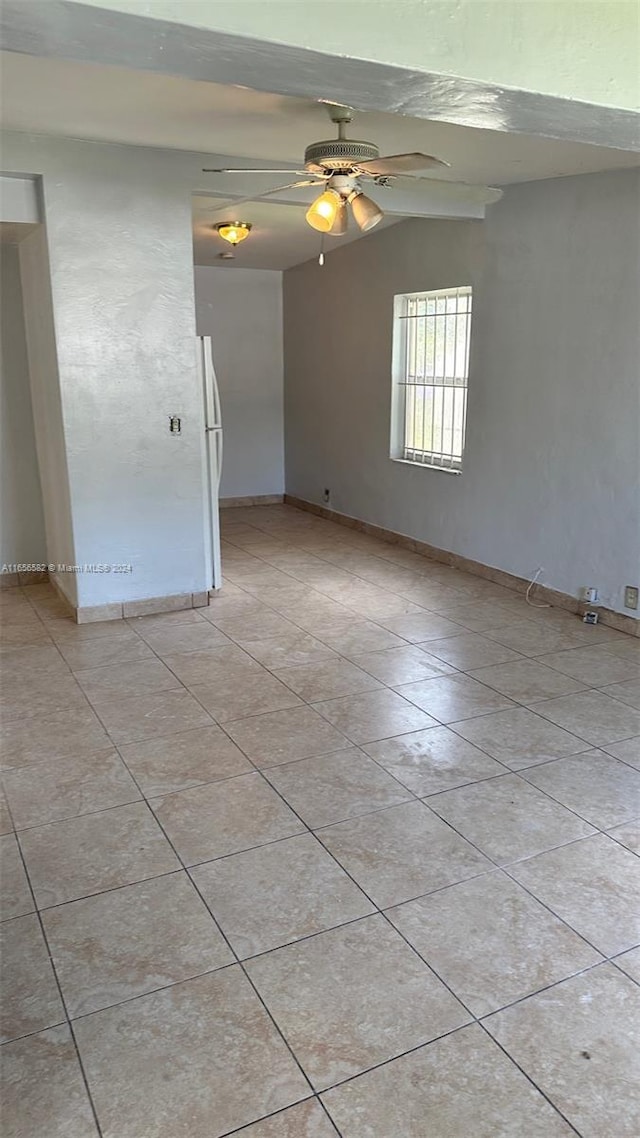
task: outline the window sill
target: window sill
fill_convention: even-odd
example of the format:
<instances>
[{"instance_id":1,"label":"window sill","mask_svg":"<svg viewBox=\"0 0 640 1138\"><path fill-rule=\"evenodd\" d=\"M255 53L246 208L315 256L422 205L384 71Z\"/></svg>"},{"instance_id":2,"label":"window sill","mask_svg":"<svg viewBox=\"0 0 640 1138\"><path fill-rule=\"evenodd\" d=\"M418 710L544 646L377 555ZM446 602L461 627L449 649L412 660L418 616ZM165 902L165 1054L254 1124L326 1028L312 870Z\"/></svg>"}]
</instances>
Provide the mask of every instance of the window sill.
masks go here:
<instances>
[{"instance_id":1,"label":"window sill","mask_svg":"<svg viewBox=\"0 0 640 1138\"><path fill-rule=\"evenodd\" d=\"M451 468L428 463L418 462L394 456L390 456L390 460L396 463L426 470L444 473L449 475L460 476L462 473L462 469Z\"/></svg>"}]
</instances>

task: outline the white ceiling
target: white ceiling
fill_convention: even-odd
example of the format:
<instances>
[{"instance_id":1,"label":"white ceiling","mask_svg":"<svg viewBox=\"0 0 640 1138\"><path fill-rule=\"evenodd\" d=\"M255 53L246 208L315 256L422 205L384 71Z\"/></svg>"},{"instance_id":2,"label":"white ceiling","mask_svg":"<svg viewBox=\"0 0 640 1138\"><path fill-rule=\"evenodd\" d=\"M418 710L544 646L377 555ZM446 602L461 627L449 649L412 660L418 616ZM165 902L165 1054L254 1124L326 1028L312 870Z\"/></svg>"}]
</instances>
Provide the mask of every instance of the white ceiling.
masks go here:
<instances>
[{"instance_id":1,"label":"white ceiling","mask_svg":"<svg viewBox=\"0 0 640 1138\"><path fill-rule=\"evenodd\" d=\"M259 165L264 161L299 166L306 144L336 134L325 107L316 102L146 72L1 52L2 123L8 129L122 143L238 156L238 165ZM419 150L445 158L451 167L428 172L430 178L449 181L503 185L515 182L638 165L640 156L623 151L524 135L509 134L378 112L358 112L350 129L351 136L375 141L382 154ZM242 206L243 219L251 220L256 228L231 264L281 269L315 255L320 240L304 223L301 206L263 203ZM194 232L197 264L214 264L223 242L210 236L212 211L225 201L195 198ZM274 183L259 177L255 187L261 191ZM336 244L360 235L355 231Z\"/></svg>"},{"instance_id":2,"label":"white ceiling","mask_svg":"<svg viewBox=\"0 0 640 1138\"><path fill-rule=\"evenodd\" d=\"M321 246L321 235L304 222L304 213L299 206L254 201L235 210L231 206L220 210L220 199L197 196L193 200L194 261L197 265L284 270L294 265L318 256ZM250 236L236 248L234 260L220 259L220 253L230 251L230 246L214 232L213 223L224 219L250 221L252 225ZM326 253L350 241L364 237L355 224L351 223L348 233L342 237L326 237L323 244ZM377 231L401 220L396 216L387 216L379 224Z\"/></svg>"}]
</instances>

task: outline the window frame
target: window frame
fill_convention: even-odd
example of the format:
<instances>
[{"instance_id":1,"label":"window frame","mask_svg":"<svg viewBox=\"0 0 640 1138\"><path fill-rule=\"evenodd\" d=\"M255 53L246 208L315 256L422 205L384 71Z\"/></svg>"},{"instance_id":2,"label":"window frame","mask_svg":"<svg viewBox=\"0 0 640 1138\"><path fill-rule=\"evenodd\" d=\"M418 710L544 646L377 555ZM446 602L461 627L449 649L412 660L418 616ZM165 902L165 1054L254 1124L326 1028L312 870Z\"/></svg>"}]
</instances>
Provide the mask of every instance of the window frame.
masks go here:
<instances>
[{"instance_id":1,"label":"window frame","mask_svg":"<svg viewBox=\"0 0 640 1138\"><path fill-rule=\"evenodd\" d=\"M457 286L394 295L393 320L391 424L390 458L395 461L422 468L461 475L465 452L471 341L473 330L473 284L462 284ZM442 378L442 383L429 382L427 376L423 376L424 382L410 383L407 358L409 338L409 311L410 301L421 300L427 301L461 295L469 297L469 326L465 337L466 355L466 374L461 382L445 383L446 373ZM407 399L410 388L414 386L423 389L464 391L462 423L462 443L460 456L441 451L408 447L407 442Z\"/></svg>"}]
</instances>

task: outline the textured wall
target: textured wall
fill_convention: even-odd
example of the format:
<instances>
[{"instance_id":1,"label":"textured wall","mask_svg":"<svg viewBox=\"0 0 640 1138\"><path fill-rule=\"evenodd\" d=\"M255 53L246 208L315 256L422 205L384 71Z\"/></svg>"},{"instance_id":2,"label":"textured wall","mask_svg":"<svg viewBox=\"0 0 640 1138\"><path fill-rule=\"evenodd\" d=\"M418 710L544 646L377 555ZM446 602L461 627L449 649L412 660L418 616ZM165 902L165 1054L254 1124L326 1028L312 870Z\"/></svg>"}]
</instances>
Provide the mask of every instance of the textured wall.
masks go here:
<instances>
[{"instance_id":1,"label":"textured wall","mask_svg":"<svg viewBox=\"0 0 640 1138\"><path fill-rule=\"evenodd\" d=\"M17 245L0 245L0 495L0 563L40 563L46 561L46 544L42 500L35 441L18 251Z\"/></svg>"},{"instance_id":2,"label":"textured wall","mask_svg":"<svg viewBox=\"0 0 640 1138\"><path fill-rule=\"evenodd\" d=\"M330 254L324 269L311 262L288 271L284 277L286 491L319 503L323 486L331 487L334 508L522 576L544 566L543 581L573 595L585 584L598 584L604 603L624 612L622 586L637 583L640 573L640 389L638 376L639 232L637 221L638 174L630 171L529 183L509 189L484 222L410 221ZM469 283L475 287L467 445L461 476L392 462L388 457L393 293Z\"/></svg>"},{"instance_id":3,"label":"textured wall","mask_svg":"<svg viewBox=\"0 0 640 1138\"><path fill-rule=\"evenodd\" d=\"M76 564L70 490L60 382L58 373L48 253L45 227L41 225L19 244L19 252L31 394L38 461L42 490L48 562L57 565ZM73 605L78 603L78 578L72 574L54 571L60 587Z\"/></svg>"},{"instance_id":4,"label":"textured wall","mask_svg":"<svg viewBox=\"0 0 640 1138\"><path fill-rule=\"evenodd\" d=\"M78 579L78 603L84 605L203 590L208 585L205 559L203 473L203 411L196 368L191 226L192 172L183 155L33 136L8 135L2 151L5 168L41 175L48 240L64 433L66 446L76 563L133 565L132 574L82 574ZM182 435L173 437L168 430L170 414L182 417Z\"/></svg>"},{"instance_id":5,"label":"textured wall","mask_svg":"<svg viewBox=\"0 0 640 1138\"><path fill-rule=\"evenodd\" d=\"M198 334L212 336L215 367L221 396L224 432L224 459L220 496L225 497L282 494L284 489L282 281L281 272L246 269L201 267L195 269L196 321Z\"/></svg>"}]
</instances>

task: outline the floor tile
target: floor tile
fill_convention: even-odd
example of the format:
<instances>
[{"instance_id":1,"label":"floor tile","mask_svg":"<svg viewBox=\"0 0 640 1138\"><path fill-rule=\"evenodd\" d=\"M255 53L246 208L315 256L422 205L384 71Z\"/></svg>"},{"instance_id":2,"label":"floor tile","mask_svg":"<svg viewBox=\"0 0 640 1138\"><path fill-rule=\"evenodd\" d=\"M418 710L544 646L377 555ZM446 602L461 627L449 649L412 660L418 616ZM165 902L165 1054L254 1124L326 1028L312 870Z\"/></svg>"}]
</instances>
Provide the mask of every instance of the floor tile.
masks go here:
<instances>
[{"instance_id":1,"label":"floor tile","mask_svg":"<svg viewBox=\"0 0 640 1138\"><path fill-rule=\"evenodd\" d=\"M128 622L130 627L140 635L146 637L147 633L167 630L177 626L192 625L201 625L203 620L203 610L197 610L190 608L183 608L176 611L170 611L162 613L152 613L129 618Z\"/></svg>"},{"instance_id":2,"label":"floor tile","mask_svg":"<svg viewBox=\"0 0 640 1138\"><path fill-rule=\"evenodd\" d=\"M472 601L467 600L453 601L442 610L444 614L464 628L477 633L483 633L487 630L505 625L510 620L517 623L519 619L526 619L527 610L523 610L523 602L521 598L505 601L492 599Z\"/></svg>"},{"instance_id":3,"label":"floor tile","mask_svg":"<svg viewBox=\"0 0 640 1138\"><path fill-rule=\"evenodd\" d=\"M364 745L363 749L401 783L418 796L426 796L444 790L504 773L503 766L444 726L439 726Z\"/></svg>"},{"instance_id":4,"label":"floor tile","mask_svg":"<svg viewBox=\"0 0 640 1138\"><path fill-rule=\"evenodd\" d=\"M235 967L205 975L78 1020L75 1026L79 1047L105 1138L215 1138L307 1096L310 1088L240 969Z\"/></svg>"},{"instance_id":5,"label":"floor tile","mask_svg":"<svg viewBox=\"0 0 640 1138\"><path fill-rule=\"evenodd\" d=\"M605 645L593 645L550 654L540 657L540 662L574 678L591 687L599 687L625 680L637 678L640 670L637 664L610 653Z\"/></svg>"},{"instance_id":6,"label":"floor tile","mask_svg":"<svg viewBox=\"0 0 640 1138\"><path fill-rule=\"evenodd\" d=\"M640 985L640 946L620 955L615 958L615 964L632 979Z\"/></svg>"},{"instance_id":7,"label":"floor tile","mask_svg":"<svg viewBox=\"0 0 640 1138\"><path fill-rule=\"evenodd\" d=\"M500 865L522 859L593 833L593 828L568 810L526 783L516 774L507 774L502 777L444 792L429 799L429 805L466 838Z\"/></svg>"},{"instance_id":8,"label":"floor tile","mask_svg":"<svg viewBox=\"0 0 640 1138\"><path fill-rule=\"evenodd\" d=\"M121 662L114 665L83 669L75 673L78 682L88 698L91 702L112 699L118 697L129 697L174 689L177 685L175 676L160 660L152 658L131 662Z\"/></svg>"},{"instance_id":9,"label":"floor tile","mask_svg":"<svg viewBox=\"0 0 640 1138\"><path fill-rule=\"evenodd\" d=\"M253 766L219 726L212 725L190 731L120 746L120 752L126 764L145 795L150 797L168 794L252 771Z\"/></svg>"},{"instance_id":10,"label":"floor tile","mask_svg":"<svg viewBox=\"0 0 640 1138\"><path fill-rule=\"evenodd\" d=\"M323 843L378 907L385 908L480 874L493 868L489 861L420 802L413 802L387 809L322 829L317 833Z\"/></svg>"},{"instance_id":11,"label":"floor tile","mask_svg":"<svg viewBox=\"0 0 640 1138\"><path fill-rule=\"evenodd\" d=\"M584 1138L597 1138L615 1134L616 1138L636 1138L640 1104L637 1076L638 1039L637 1027L640 1010L640 992L633 982L611 965L605 964L496 1014L485 1021L488 1030Z\"/></svg>"},{"instance_id":12,"label":"floor tile","mask_svg":"<svg viewBox=\"0 0 640 1138\"><path fill-rule=\"evenodd\" d=\"M39 719L18 721L0 725L0 769L10 769L47 759L85 754L110 747L110 741L96 715L87 704L86 708L72 709Z\"/></svg>"},{"instance_id":13,"label":"floor tile","mask_svg":"<svg viewBox=\"0 0 640 1138\"><path fill-rule=\"evenodd\" d=\"M406 642L399 636L375 623L365 621L344 623L342 619L333 623L321 624L314 631L314 635L339 653L349 658L363 653L383 650L395 647L406 647Z\"/></svg>"},{"instance_id":14,"label":"floor tile","mask_svg":"<svg viewBox=\"0 0 640 1138\"><path fill-rule=\"evenodd\" d=\"M538 620L525 619L502 624L484 630L484 635L526 656L539 656L546 653L581 647L584 642L583 637L571 631L561 631L548 626Z\"/></svg>"},{"instance_id":15,"label":"floor tile","mask_svg":"<svg viewBox=\"0 0 640 1138\"><path fill-rule=\"evenodd\" d=\"M96 711L115 744L123 744L180 733L188 730L211 725L212 721L210 716L190 693L182 689L126 698L101 700L95 704Z\"/></svg>"},{"instance_id":16,"label":"floor tile","mask_svg":"<svg viewBox=\"0 0 640 1138\"><path fill-rule=\"evenodd\" d=\"M419 647L407 646L399 648L393 648L378 652L369 652L352 658L355 664L388 685L398 685L436 677L445 674L451 674L454 670L449 664Z\"/></svg>"},{"instance_id":17,"label":"floor tile","mask_svg":"<svg viewBox=\"0 0 640 1138\"><path fill-rule=\"evenodd\" d=\"M633 820L640 815L640 772L601 751L591 751L583 754L554 761L522 772L522 777L600 829L607 829L612 826Z\"/></svg>"},{"instance_id":18,"label":"floor tile","mask_svg":"<svg viewBox=\"0 0 640 1138\"><path fill-rule=\"evenodd\" d=\"M0 676L11 675L22 675L30 678L35 675L39 676L43 674L53 675L60 674L68 674L68 664L57 647L52 644L48 646L36 646L10 649L6 649L0 656Z\"/></svg>"},{"instance_id":19,"label":"floor tile","mask_svg":"<svg viewBox=\"0 0 640 1138\"><path fill-rule=\"evenodd\" d=\"M282 711L273 712L231 722L227 726L228 733L255 765L263 769L283 763L345 748L347 742L344 736L333 728L318 712L309 707L299 707Z\"/></svg>"},{"instance_id":20,"label":"floor tile","mask_svg":"<svg viewBox=\"0 0 640 1138\"><path fill-rule=\"evenodd\" d=\"M470 673L472 677L501 693L521 703L531 704L537 701L573 693L582 689L583 684L535 659L525 659L509 663L477 668Z\"/></svg>"},{"instance_id":21,"label":"floor tile","mask_svg":"<svg viewBox=\"0 0 640 1138\"><path fill-rule=\"evenodd\" d=\"M371 675L354 664L337 656L331 659L294 667L282 668L276 672L277 677L303 699L312 702L379 689L383 685Z\"/></svg>"},{"instance_id":22,"label":"floor tile","mask_svg":"<svg viewBox=\"0 0 640 1138\"><path fill-rule=\"evenodd\" d=\"M337 655L327 645L304 632L297 630L291 634L243 642L245 650L258 661L266 667L273 670L277 668L292 667L299 665L311 664L317 661L330 659L337 660Z\"/></svg>"},{"instance_id":23,"label":"floor tile","mask_svg":"<svg viewBox=\"0 0 640 1138\"><path fill-rule=\"evenodd\" d=\"M0 995L0 1033L2 1042L43 1030L60 1023L66 1018L38 918L35 913L0 923L0 969L2 980Z\"/></svg>"},{"instance_id":24,"label":"floor tile","mask_svg":"<svg viewBox=\"0 0 640 1138\"><path fill-rule=\"evenodd\" d=\"M17 842L14 833L0 837L0 916L3 921L33 912L35 907Z\"/></svg>"},{"instance_id":25,"label":"floor tile","mask_svg":"<svg viewBox=\"0 0 640 1138\"><path fill-rule=\"evenodd\" d=\"M343 697L315 704L316 709L353 743L365 743L436 725L436 721L396 693L383 689L373 692Z\"/></svg>"},{"instance_id":26,"label":"floor tile","mask_svg":"<svg viewBox=\"0 0 640 1138\"><path fill-rule=\"evenodd\" d=\"M305 834L195 867L190 874L240 959L261 953L364 916L373 912L373 906L316 839L311 834Z\"/></svg>"},{"instance_id":27,"label":"floor tile","mask_svg":"<svg viewBox=\"0 0 640 1138\"><path fill-rule=\"evenodd\" d=\"M153 660L153 653L145 642L137 636L133 639L122 642L117 640L105 639L90 640L71 644L64 642L60 644L59 650L69 667L74 671L132 663L143 660Z\"/></svg>"},{"instance_id":28,"label":"floor tile","mask_svg":"<svg viewBox=\"0 0 640 1138\"><path fill-rule=\"evenodd\" d=\"M70 1017L83 1015L234 962L234 958L186 873L182 872L127 886L50 909L43 913L43 922Z\"/></svg>"},{"instance_id":29,"label":"floor tile","mask_svg":"<svg viewBox=\"0 0 640 1138\"><path fill-rule=\"evenodd\" d=\"M239 1138L337 1138L337 1131L317 1101L311 1100L287 1109L260 1122L255 1123L241 1132Z\"/></svg>"},{"instance_id":30,"label":"floor tile","mask_svg":"<svg viewBox=\"0 0 640 1138\"><path fill-rule=\"evenodd\" d=\"M536 712L558 725L572 732L596 746L600 746L619 741L640 734L640 712L598 691L590 691L553 699L536 705Z\"/></svg>"},{"instance_id":31,"label":"floor tile","mask_svg":"<svg viewBox=\"0 0 640 1138\"><path fill-rule=\"evenodd\" d=\"M455 732L513 770L518 770L553 759L589 750L589 744L529 710L522 708L513 709L455 723Z\"/></svg>"},{"instance_id":32,"label":"floor tile","mask_svg":"<svg viewBox=\"0 0 640 1138\"><path fill-rule=\"evenodd\" d=\"M277 794L268 785L258 772L187 790L162 798L152 800L153 810L185 864L193 864L234 853L299 833L304 830L304 826Z\"/></svg>"},{"instance_id":33,"label":"floor tile","mask_svg":"<svg viewBox=\"0 0 640 1138\"><path fill-rule=\"evenodd\" d=\"M5 1138L71 1138L99 1138L70 1032L67 1026L59 1026L4 1046L2 1068L3 1130Z\"/></svg>"},{"instance_id":34,"label":"floor tile","mask_svg":"<svg viewBox=\"0 0 640 1138\"><path fill-rule=\"evenodd\" d=\"M403 685L397 689L399 693L442 723L448 723L506 709L513 706L512 701L466 675L452 675L432 679L412 684Z\"/></svg>"},{"instance_id":35,"label":"floor tile","mask_svg":"<svg viewBox=\"0 0 640 1138\"><path fill-rule=\"evenodd\" d=\"M340 821L409 800L411 796L407 789L381 769L378 765L355 748L348 749L275 767L266 771L267 778L309 827L314 828Z\"/></svg>"},{"instance_id":36,"label":"floor tile","mask_svg":"<svg viewBox=\"0 0 640 1138\"><path fill-rule=\"evenodd\" d=\"M462 631L459 625L448 619L430 612L401 615L383 619L379 622L390 631L411 643L416 643L454 636ZM426 650L433 651L434 645L429 645Z\"/></svg>"},{"instance_id":37,"label":"floor tile","mask_svg":"<svg viewBox=\"0 0 640 1138\"><path fill-rule=\"evenodd\" d=\"M14 648L51 645L52 640L47 631L45 626L41 624L37 625L11 625L2 630L0 638L0 652L9 651Z\"/></svg>"},{"instance_id":38,"label":"floor tile","mask_svg":"<svg viewBox=\"0 0 640 1138\"><path fill-rule=\"evenodd\" d=\"M0 835L10 834L14 828L9 811L5 793L1 783L0 786Z\"/></svg>"},{"instance_id":39,"label":"floor tile","mask_svg":"<svg viewBox=\"0 0 640 1138\"><path fill-rule=\"evenodd\" d=\"M325 1093L322 1098L344 1138L431 1138L523 1138L570 1138L574 1132L501 1050L489 1039L479 1026L471 1025Z\"/></svg>"},{"instance_id":40,"label":"floor tile","mask_svg":"<svg viewBox=\"0 0 640 1138\"><path fill-rule=\"evenodd\" d=\"M0 626L3 630L8 627L15 625L27 626L31 625L37 627L40 623L40 619L33 607L27 602L22 605L4 605L0 611Z\"/></svg>"},{"instance_id":41,"label":"floor tile","mask_svg":"<svg viewBox=\"0 0 640 1138\"><path fill-rule=\"evenodd\" d=\"M216 720L222 723L268 712L282 710L300 705L301 701L288 687L262 667L258 672L245 673L240 677L232 672L225 680L219 679L212 685L193 685L190 690L197 699Z\"/></svg>"},{"instance_id":42,"label":"floor tile","mask_svg":"<svg viewBox=\"0 0 640 1138\"><path fill-rule=\"evenodd\" d=\"M64 646L103 639L122 644L136 642L138 638L137 634L124 620L115 620L92 622L78 625L72 617L62 619L54 619L47 622L47 630L56 642Z\"/></svg>"},{"instance_id":43,"label":"floor tile","mask_svg":"<svg viewBox=\"0 0 640 1138\"><path fill-rule=\"evenodd\" d=\"M381 916L375 915L246 962L246 969L315 1088L319 1090L468 1022L469 1015Z\"/></svg>"},{"instance_id":44,"label":"floor tile","mask_svg":"<svg viewBox=\"0 0 640 1138\"><path fill-rule=\"evenodd\" d=\"M613 827L608 830L608 834L618 842L635 853L640 857L640 821L636 820L625 824Z\"/></svg>"},{"instance_id":45,"label":"floor tile","mask_svg":"<svg viewBox=\"0 0 640 1138\"><path fill-rule=\"evenodd\" d=\"M636 709L640 709L640 680L627 680L626 682L616 683L603 689L604 693Z\"/></svg>"},{"instance_id":46,"label":"floor tile","mask_svg":"<svg viewBox=\"0 0 640 1138\"><path fill-rule=\"evenodd\" d=\"M39 825L130 803L142 798L138 789L115 749L80 757L58 758L5 772L3 779L6 793L17 829Z\"/></svg>"},{"instance_id":47,"label":"floor tile","mask_svg":"<svg viewBox=\"0 0 640 1138\"><path fill-rule=\"evenodd\" d=\"M3 678L0 690L0 717L3 724L7 725L14 721L21 721L39 719L69 710L87 708L86 697L69 671L65 674L35 673L27 679L23 674Z\"/></svg>"},{"instance_id":48,"label":"floor tile","mask_svg":"<svg viewBox=\"0 0 640 1138\"><path fill-rule=\"evenodd\" d=\"M212 685L222 680L228 680L229 676L260 672L260 665L247 653L236 645L230 643L210 650L185 652L165 656L164 661L178 679L188 687L198 684Z\"/></svg>"},{"instance_id":49,"label":"floor tile","mask_svg":"<svg viewBox=\"0 0 640 1138\"><path fill-rule=\"evenodd\" d=\"M606 744L604 748L606 752L635 767L640 770L640 736L636 736L616 743Z\"/></svg>"},{"instance_id":50,"label":"floor tile","mask_svg":"<svg viewBox=\"0 0 640 1138\"><path fill-rule=\"evenodd\" d=\"M640 892L640 862L636 856L605 835L598 835L543 854L510 867L510 874L607 957L622 952L640 943L640 917L637 910L637 899Z\"/></svg>"},{"instance_id":51,"label":"floor tile","mask_svg":"<svg viewBox=\"0 0 640 1138\"><path fill-rule=\"evenodd\" d=\"M146 643L161 657L184 652L209 650L230 643L227 637L209 622L203 620L195 624L181 624L165 628L149 629L141 629L140 634Z\"/></svg>"},{"instance_id":52,"label":"floor tile","mask_svg":"<svg viewBox=\"0 0 640 1138\"><path fill-rule=\"evenodd\" d=\"M19 837L38 906L43 908L169 872L180 867L177 859L146 805L141 802L23 831Z\"/></svg>"},{"instance_id":53,"label":"floor tile","mask_svg":"<svg viewBox=\"0 0 640 1138\"><path fill-rule=\"evenodd\" d=\"M387 911L389 919L473 1014L480 1017L597 963L603 959L589 945L518 885L501 873L491 873L450 887Z\"/></svg>"},{"instance_id":54,"label":"floor tile","mask_svg":"<svg viewBox=\"0 0 640 1138\"><path fill-rule=\"evenodd\" d=\"M640 661L640 638L627 636L622 637L608 644L608 651L622 658L638 661Z\"/></svg>"},{"instance_id":55,"label":"floor tile","mask_svg":"<svg viewBox=\"0 0 640 1138\"><path fill-rule=\"evenodd\" d=\"M300 634L300 630L283 616L264 605L261 611L220 618L215 622L215 627L219 629L234 642L241 643L276 637L296 636Z\"/></svg>"},{"instance_id":56,"label":"floor tile","mask_svg":"<svg viewBox=\"0 0 640 1138\"><path fill-rule=\"evenodd\" d=\"M497 665L521 659L519 655L511 649L478 634L457 629L459 634L422 644L425 649L457 668L465 671L474 668L479 668L483 665Z\"/></svg>"}]
</instances>

